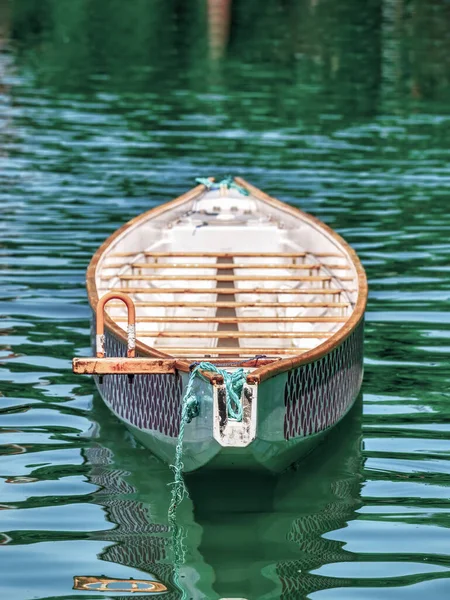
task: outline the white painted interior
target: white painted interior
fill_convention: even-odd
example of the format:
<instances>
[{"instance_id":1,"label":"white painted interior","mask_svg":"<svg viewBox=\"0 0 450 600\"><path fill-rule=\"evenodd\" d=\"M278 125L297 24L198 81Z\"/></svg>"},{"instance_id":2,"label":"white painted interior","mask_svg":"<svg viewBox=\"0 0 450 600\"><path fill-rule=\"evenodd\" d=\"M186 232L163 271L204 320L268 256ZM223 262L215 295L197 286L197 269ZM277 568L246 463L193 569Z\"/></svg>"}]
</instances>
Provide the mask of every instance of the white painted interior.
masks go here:
<instances>
[{"instance_id":1,"label":"white painted interior","mask_svg":"<svg viewBox=\"0 0 450 600\"><path fill-rule=\"evenodd\" d=\"M275 320L270 323L238 323L238 329L243 332L268 331L267 338L238 338L233 345L245 348L248 357L256 353L251 350L263 347L270 350L268 356L278 356L277 349L292 349L291 353L282 356L297 355L304 349L313 348L327 340L319 337L305 338L304 333L337 332L345 323L276 322L277 317L350 317L356 301L357 278L355 268L343 247L323 229L299 217L295 217L252 196L245 196L232 189L223 197L219 190L206 192L200 198L159 216L139 222L116 239L99 262L96 279L99 297L111 290L118 289L125 291L127 287L147 288L149 292L132 293L135 302L152 300L161 302L161 307L137 307L137 338L148 345L171 353L171 347L192 347L190 358L201 358L205 355L220 357L221 341L216 338L198 338L195 333L217 330L217 323L197 323L196 317L217 317L216 308L200 307L166 307L163 303L177 301L216 302L217 298L216 287L225 285L214 280L193 281L188 278L193 275L213 275L222 273L216 268L216 258L165 257L155 259L142 253L154 251L187 252L307 252L306 257L299 259L281 257L270 259L270 264L321 263L320 269L301 271L285 269L240 269L236 265L233 275L260 277L258 281L245 280L233 282L239 293L228 296L229 301L248 302L350 302L349 308L279 306L271 308L257 307L236 308L236 317L269 317ZM330 283L302 281L265 281L266 276L288 277L295 275L333 275ZM188 339L143 337L143 332L164 331L189 331L193 336ZM192 317L192 323L143 323L142 317ZM344 289L339 295L293 294L294 289L318 289L328 285L330 289ZM175 275L177 280L120 280L119 275L165 275ZM181 264L201 264L203 268L151 269L153 260L160 263ZM233 259L236 264L269 264L267 258L246 257ZM258 295L252 291L256 288L282 288L284 293ZM108 311L113 318L126 316L125 307L109 307ZM272 338L270 331L299 333L295 338ZM194 287L203 290L197 294L173 293L172 289ZM148 263L149 268L144 269L132 267L137 263ZM321 253L331 253L340 255L331 257L316 257ZM150 289L165 288L163 293L151 294ZM132 253L125 257L115 257L114 253ZM326 265L344 265L346 269L331 268ZM211 350L202 354L195 348L207 348ZM125 329L126 321L120 321L119 325ZM349 281L341 280L342 276L349 277Z\"/></svg>"}]
</instances>

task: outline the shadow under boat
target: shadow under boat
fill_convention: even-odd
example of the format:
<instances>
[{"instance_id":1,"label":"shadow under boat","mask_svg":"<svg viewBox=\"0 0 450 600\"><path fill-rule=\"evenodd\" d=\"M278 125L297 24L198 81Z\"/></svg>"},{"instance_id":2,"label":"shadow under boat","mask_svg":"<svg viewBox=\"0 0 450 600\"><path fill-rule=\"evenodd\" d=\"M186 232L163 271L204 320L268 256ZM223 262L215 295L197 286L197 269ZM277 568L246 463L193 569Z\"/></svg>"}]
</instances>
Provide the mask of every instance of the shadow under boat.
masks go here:
<instances>
[{"instance_id":1,"label":"shadow under boat","mask_svg":"<svg viewBox=\"0 0 450 600\"><path fill-rule=\"evenodd\" d=\"M341 543L324 537L329 532L345 527L360 506L360 490L362 478L361 429L362 402L360 398L350 413L320 447L295 467L277 477L264 474L223 472L193 473L186 478L190 496L181 503L176 517L184 532L185 561L179 572L179 581L188 597L215 600L227 598L296 600L318 590L349 585L349 581L310 573L325 564L352 560L352 555L344 550ZM106 518L115 528L93 534L91 538L105 541L105 547L98 558L106 563L101 574L76 574L78 579L89 576L95 580L89 589L93 592L104 591L116 598L128 590L135 600L156 596L171 600L181 598L182 594L174 582L173 543L167 519L173 473L169 468L137 444L129 433L96 398L94 415L102 424L91 447L85 450L85 459L90 465L89 480L100 488L93 495L95 503L104 507ZM115 578L114 564L128 567L134 571L128 580ZM163 586L164 590L154 589L155 584ZM136 571L140 572L138 588Z\"/></svg>"}]
</instances>

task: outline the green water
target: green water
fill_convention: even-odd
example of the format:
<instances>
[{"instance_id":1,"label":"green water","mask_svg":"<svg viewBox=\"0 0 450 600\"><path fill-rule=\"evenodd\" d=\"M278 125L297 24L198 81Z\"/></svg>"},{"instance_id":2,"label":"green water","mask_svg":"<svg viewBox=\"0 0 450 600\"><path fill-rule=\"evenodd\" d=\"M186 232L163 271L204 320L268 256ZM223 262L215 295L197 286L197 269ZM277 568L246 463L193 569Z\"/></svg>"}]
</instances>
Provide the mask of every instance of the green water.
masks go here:
<instances>
[{"instance_id":1,"label":"green water","mask_svg":"<svg viewBox=\"0 0 450 600\"><path fill-rule=\"evenodd\" d=\"M0 0L0 202L1 206L0 483L0 597L6 600L124 598L132 595L72 591L73 576L156 579L168 585L167 599L182 598L173 585L171 542L166 523L172 473L138 446L102 404L90 379L71 375L70 357L89 353L89 314L84 285L85 266L102 240L129 218L190 188L195 176L241 174L264 190L317 215L341 233L358 250L370 280L363 394L351 415L323 446L300 467L276 480L239 476L195 476L189 482L192 497L180 509L180 524L185 527L186 562L179 576L186 598L365 600L443 599L450 597L450 412L449 408L450 296L450 76L449 3L442 0L339 0L233 0L227 32L225 16L209 29L204 0ZM152 596L133 594L139 600Z\"/></svg>"}]
</instances>

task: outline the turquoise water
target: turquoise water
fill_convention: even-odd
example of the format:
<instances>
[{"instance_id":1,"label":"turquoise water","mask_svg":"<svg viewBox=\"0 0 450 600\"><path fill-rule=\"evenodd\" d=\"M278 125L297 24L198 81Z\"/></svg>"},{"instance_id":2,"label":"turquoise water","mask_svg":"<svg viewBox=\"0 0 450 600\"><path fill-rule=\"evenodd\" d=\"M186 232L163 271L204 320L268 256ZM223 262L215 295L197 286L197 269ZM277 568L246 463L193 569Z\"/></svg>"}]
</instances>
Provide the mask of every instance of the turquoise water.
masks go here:
<instances>
[{"instance_id":1,"label":"turquoise water","mask_svg":"<svg viewBox=\"0 0 450 600\"><path fill-rule=\"evenodd\" d=\"M449 387L450 77L449 6L447 2L268 0L222 1L224 13L209 25L204 1L142 0L0 0L0 203L3 215L1 235L0 454L0 596L8 600L125 598L128 594L73 591L74 576L156 579L170 588L164 598L182 598L173 585L171 542L166 523L172 473L140 447L103 406L90 379L71 375L70 358L89 352L89 314L84 285L86 264L103 239L129 218L188 189L197 175L238 173L271 194L311 212L339 231L359 252L370 281L363 393L351 415L311 458L277 480L240 476L191 478L191 498L182 505L179 522L185 527L186 562L179 576L186 598L357 600L446 599L450 594L450 434Z\"/></svg>"}]
</instances>

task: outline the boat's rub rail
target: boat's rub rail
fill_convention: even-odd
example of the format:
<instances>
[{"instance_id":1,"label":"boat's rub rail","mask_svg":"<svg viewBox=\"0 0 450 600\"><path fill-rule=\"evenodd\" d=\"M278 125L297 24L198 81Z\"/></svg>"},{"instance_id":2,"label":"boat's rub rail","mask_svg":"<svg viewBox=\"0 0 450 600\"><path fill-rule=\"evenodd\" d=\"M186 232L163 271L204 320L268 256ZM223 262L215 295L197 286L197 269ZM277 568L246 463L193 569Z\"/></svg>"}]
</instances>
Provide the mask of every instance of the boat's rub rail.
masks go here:
<instances>
[{"instance_id":1,"label":"boat's rub rail","mask_svg":"<svg viewBox=\"0 0 450 600\"><path fill-rule=\"evenodd\" d=\"M205 192L206 187L201 185L171 202L140 215L115 232L96 252L88 270L88 290L91 306L95 309L101 293L118 289L129 297L136 293L135 304L141 326L137 334L136 351L148 364L140 367L150 373L149 369L171 369L166 373L189 372L189 362L205 360L222 365L237 364L254 368L247 378L247 384L256 384L279 373L319 359L340 345L355 329L363 316L367 298L367 283L364 271L356 254L340 236L317 219L267 195L240 178L235 182L268 205L305 222L326 236L336 248L336 253L329 244L329 252L290 251L286 252L224 252L140 250L120 253L120 240L147 221L174 210L179 211ZM316 323L343 324L338 330L323 331L317 326L315 337L319 343L311 349L310 340L304 342L305 348L280 343L281 348L269 344L264 338L313 338L299 327L299 333L266 330L262 325L248 335L246 330L206 332L184 331L183 327L158 331L157 323L195 323L228 324L252 323L273 324L274 329L279 323ZM246 309L251 307L264 308L310 308L319 313L311 316L234 316L195 314L195 309ZM126 318L119 314L104 316L107 333L124 342L126 335L121 325ZM151 294L216 294L216 302L158 297ZM171 308L193 309L193 317L161 315L160 306ZM153 347L144 342L148 338L175 338L175 342ZM238 339L250 337L263 339L257 347L240 345ZM123 359L110 357L115 363L115 372L126 373L138 363L117 367ZM98 369L87 359L76 359L78 369ZM277 269L269 275L245 274L247 269ZM207 338L203 347L190 347L188 338ZM193 269L194 273L169 274L172 269ZM216 346L207 345L210 337L226 340ZM203 281L217 282L215 287L203 288ZM216 258L216 262L195 261L204 257ZM198 272L200 268L207 271L211 269L215 274L207 275ZM156 323L150 332L144 323ZM278 262L279 258L289 258L294 261ZM321 309L330 309L329 314L321 315ZM264 288L265 282L274 282L270 288ZM283 289L281 281L293 284ZM154 307L155 316L145 316ZM277 302L267 294L279 295ZM310 296L302 303L302 293ZM245 260L252 257L258 259L253 263ZM108 306L115 308L118 304L111 302ZM289 269L288 273L281 274L281 269ZM293 282L304 282L296 287ZM255 359L260 353L265 357ZM260 297L255 302L254 294Z\"/></svg>"}]
</instances>

